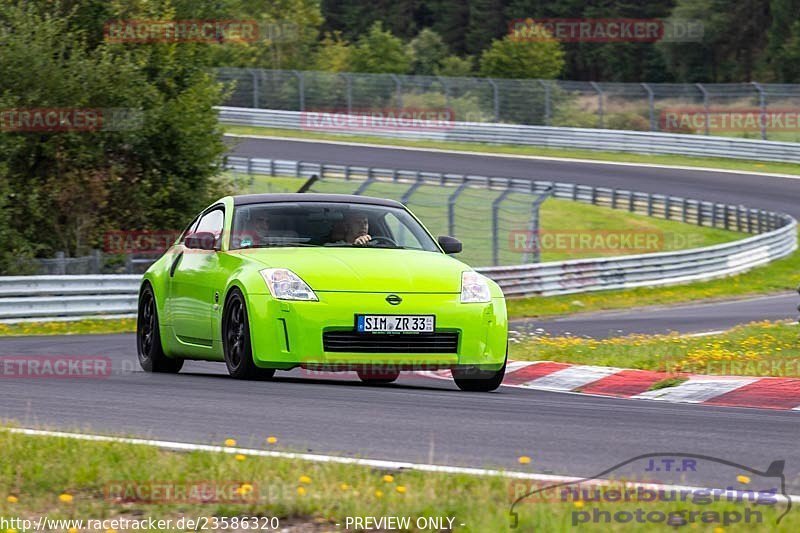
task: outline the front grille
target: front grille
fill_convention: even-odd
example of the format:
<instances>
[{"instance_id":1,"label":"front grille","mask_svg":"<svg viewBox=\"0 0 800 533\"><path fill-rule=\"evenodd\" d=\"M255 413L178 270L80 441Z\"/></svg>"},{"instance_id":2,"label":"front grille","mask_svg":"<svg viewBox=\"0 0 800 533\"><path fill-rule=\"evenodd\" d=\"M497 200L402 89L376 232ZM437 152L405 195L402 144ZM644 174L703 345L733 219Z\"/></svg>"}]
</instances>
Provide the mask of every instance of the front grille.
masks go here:
<instances>
[{"instance_id":1,"label":"front grille","mask_svg":"<svg viewBox=\"0 0 800 533\"><path fill-rule=\"evenodd\" d=\"M431 334L366 334L349 331L332 331L323 333L323 348L325 352L378 353L458 353L458 332L439 332Z\"/></svg>"}]
</instances>

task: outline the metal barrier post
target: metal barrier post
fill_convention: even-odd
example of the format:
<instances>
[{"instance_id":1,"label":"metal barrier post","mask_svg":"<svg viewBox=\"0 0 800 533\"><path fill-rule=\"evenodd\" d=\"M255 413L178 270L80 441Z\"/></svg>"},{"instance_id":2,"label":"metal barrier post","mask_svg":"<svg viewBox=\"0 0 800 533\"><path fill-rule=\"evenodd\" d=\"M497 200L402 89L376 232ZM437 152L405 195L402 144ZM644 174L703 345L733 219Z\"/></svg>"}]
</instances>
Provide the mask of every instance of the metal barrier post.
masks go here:
<instances>
[{"instance_id":1,"label":"metal barrier post","mask_svg":"<svg viewBox=\"0 0 800 533\"><path fill-rule=\"evenodd\" d=\"M647 93L648 97L648 102L650 125L650 131L657 131L656 125L654 105L654 94L650 86L646 83L640 83Z\"/></svg>"},{"instance_id":2,"label":"metal barrier post","mask_svg":"<svg viewBox=\"0 0 800 533\"><path fill-rule=\"evenodd\" d=\"M709 95L707 91L704 86L700 83L695 83L696 86L700 91L703 97L703 104L705 116L705 135L708 136L709 134L710 112L709 111Z\"/></svg>"},{"instance_id":3,"label":"metal barrier post","mask_svg":"<svg viewBox=\"0 0 800 533\"><path fill-rule=\"evenodd\" d=\"M507 195L513 191L507 187L492 203L492 249L493 265L496 266L499 264L499 244L498 240L499 226L498 214L500 205Z\"/></svg>"},{"instance_id":4,"label":"metal barrier post","mask_svg":"<svg viewBox=\"0 0 800 533\"><path fill-rule=\"evenodd\" d=\"M457 199L463 191L467 188L468 184L465 177L461 185L455 190L455 192L448 197L448 234L451 236L455 236L455 224L454 211Z\"/></svg>"},{"instance_id":5,"label":"metal barrier post","mask_svg":"<svg viewBox=\"0 0 800 533\"><path fill-rule=\"evenodd\" d=\"M544 89L545 93L544 106L545 114L544 112L545 122L546 127L551 125L551 95L550 84L543 80L538 80Z\"/></svg>"},{"instance_id":6,"label":"metal barrier post","mask_svg":"<svg viewBox=\"0 0 800 533\"><path fill-rule=\"evenodd\" d=\"M528 232L532 237L532 243L533 247L531 259L527 249L523 255L522 262L524 264L529 262L538 263L541 261L541 249L539 236L540 214L540 207L542 203L553 195L554 187L550 186L542 193L535 198L532 204L531 218L529 222Z\"/></svg>"},{"instance_id":7,"label":"metal barrier post","mask_svg":"<svg viewBox=\"0 0 800 533\"><path fill-rule=\"evenodd\" d=\"M499 122L499 92L498 87L495 81L491 78L486 78L486 80L491 86L493 90L493 102L494 122Z\"/></svg>"},{"instance_id":8,"label":"metal barrier post","mask_svg":"<svg viewBox=\"0 0 800 533\"><path fill-rule=\"evenodd\" d=\"M400 109L403 105L402 88L402 83L399 77L394 74L389 74L394 81L396 85L396 107Z\"/></svg>"},{"instance_id":9,"label":"metal barrier post","mask_svg":"<svg viewBox=\"0 0 800 533\"><path fill-rule=\"evenodd\" d=\"M417 171L416 176L416 182L408 189L406 191L401 198L400 203L406 205L410 198L414 193L424 182L421 178L421 175L419 171Z\"/></svg>"},{"instance_id":10,"label":"metal barrier post","mask_svg":"<svg viewBox=\"0 0 800 533\"><path fill-rule=\"evenodd\" d=\"M753 81L751 83L757 91L759 96L759 103L760 115L759 113L760 121L759 119L760 125L761 137L762 141L767 139L766 122L766 97L764 92L761 86L758 82Z\"/></svg>"},{"instance_id":11,"label":"metal barrier post","mask_svg":"<svg viewBox=\"0 0 800 533\"><path fill-rule=\"evenodd\" d=\"M305 84L304 75L302 71L293 70L292 73L297 77L298 83L299 105L299 110L304 112L305 108Z\"/></svg>"},{"instance_id":12,"label":"metal barrier post","mask_svg":"<svg viewBox=\"0 0 800 533\"><path fill-rule=\"evenodd\" d=\"M253 108L259 108L259 96L258 73L261 72L254 69L249 69L249 72L252 78L252 83L253 91L252 98Z\"/></svg>"},{"instance_id":13,"label":"metal barrier post","mask_svg":"<svg viewBox=\"0 0 800 533\"><path fill-rule=\"evenodd\" d=\"M603 129L604 127L604 108L603 104L604 94L601 88L596 82L593 81L589 83L598 94L598 128Z\"/></svg>"},{"instance_id":14,"label":"metal barrier post","mask_svg":"<svg viewBox=\"0 0 800 533\"><path fill-rule=\"evenodd\" d=\"M347 110L348 114L352 114L352 76L348 73L340 73L340 76L344 78L346 82L346 90Z\"/></svg>"}]
</instances>

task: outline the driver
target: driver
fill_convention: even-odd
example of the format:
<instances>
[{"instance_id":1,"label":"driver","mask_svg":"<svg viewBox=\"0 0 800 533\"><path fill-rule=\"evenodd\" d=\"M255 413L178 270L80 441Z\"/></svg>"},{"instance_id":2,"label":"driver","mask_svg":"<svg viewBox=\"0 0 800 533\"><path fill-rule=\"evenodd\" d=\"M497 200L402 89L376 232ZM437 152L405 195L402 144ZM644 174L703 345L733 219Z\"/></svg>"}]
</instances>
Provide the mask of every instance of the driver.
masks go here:
<instances>
[{"instance_id":1,"label":"driver","mask_svg":"<svg viewBox=\"0 0 800 533\"><path fill-rule=\"evenodd\" d=\"M359 246L366 246L372 239L368 232L369 228L368 218L366 214L357 212L348 212L344 219L344 239L347 243Z\"/></svg>"}]
</instances>

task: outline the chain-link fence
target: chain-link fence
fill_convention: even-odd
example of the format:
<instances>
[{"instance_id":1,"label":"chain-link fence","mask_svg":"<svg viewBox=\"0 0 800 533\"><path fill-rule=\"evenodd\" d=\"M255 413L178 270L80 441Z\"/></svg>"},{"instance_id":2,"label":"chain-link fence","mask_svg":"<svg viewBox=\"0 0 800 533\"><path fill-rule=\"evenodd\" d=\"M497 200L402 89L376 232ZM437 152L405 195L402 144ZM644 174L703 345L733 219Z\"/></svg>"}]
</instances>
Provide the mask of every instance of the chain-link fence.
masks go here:
<instances>
[{"instance_id":1,"label":"chain-link fence","mask_svg":"<svg viewBox=\"0 0 800 533\"><path fill-rule=\"evenodd\" d=\"M356 113L390 109L449 109L455 122L487 122L549 126L688 133L790 141L800 141L800 85L748 83L719 84L626 83L581 82L558 80L471 78L369 74L222 68L217 71L220 81L235 82L231 95L224 105L293 111Z\"/></svg>"}]
</instances>

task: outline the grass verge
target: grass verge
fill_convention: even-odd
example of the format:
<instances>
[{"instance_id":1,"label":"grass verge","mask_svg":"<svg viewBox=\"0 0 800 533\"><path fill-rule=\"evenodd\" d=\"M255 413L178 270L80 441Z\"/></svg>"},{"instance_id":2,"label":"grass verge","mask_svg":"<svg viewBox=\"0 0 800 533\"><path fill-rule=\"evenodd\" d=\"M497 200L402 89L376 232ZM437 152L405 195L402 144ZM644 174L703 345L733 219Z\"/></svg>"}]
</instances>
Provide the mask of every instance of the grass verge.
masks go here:
<instances>
[{"instance_id":1,"label":"grass verge","mask_svg":"<svg viewBox=\"0 0 800 533\"><path fill-rule=\"evenodd\" d=\"M390 139L374 136L337 134L270 128L235 126L225 126L225 132L234 134L270 136L376 144L390 146L405 146L415 148L424 148L504 154L620 162L715 168L729 170L800 175L800 167L795 164L707 157L695 157L675 155L650 155L576 149L559 149L530 146L439 141L417 141L402 139Z\"/></svg>"},{"instance_id":2,"label":"grass verge","mask_svg":"<svg viewBox=\"0 0 800 533\"><path fill-rule=\"evenodd\" d=\"M561 337L531 334L512 335L509 358L520 360L542 360L670 372L685 372L697 374L759 376L800 378L800 344L798 340L799 325L779 322L757 322L739 326L721 334L698 337L675 335L634 335L605 339L593 339L569 336Z\"/></svg>"},{"instance_id":3,"label":"grass verge","mask_svg":"<svg viewBox=\"0 0 800 533\"><path fill-rule=\"evenodd\" d=\"M4 460L0 465L0 517L36 520L43 515L50 520L87 519L172 520L173 527L181 517L212 521L227 518L276 517L284 531L331 531L363 528L345 528L347 517L409 517L410 526L398 529L410 531L439 531L436 527L417 527L417 518L452 518L457 531L509 531L509 507L516 495L540 487L503 478L406 471L383 471L361 466L306 462L300 460L202 452L174 453L151 447L111 442L91 442L53 437L27 436L0 431ZM527 501L517 508L520 514L519 531L568 531L576 520L576 512L636 510L686 513L687 508L698 507L687 502L629 503L552 501ZM754 508L762 513L761 524L742 524L742 531L771 531L786 506L779 504ZM590 523L582 527L589 531L650 531L653 523ZM715 513L721 522L725 513L740 512L754 505L719 502L699 506L698 510ZM796 511L783 518L781 526L796 530L800 524ZM176 527L141 528L146 531L171 531ZM731 470L731 482L736 484L742 473ZM240 532L249 528L227 528ZM714 524L705 520L704 527Z\"/></svg>"}]
</instances>

